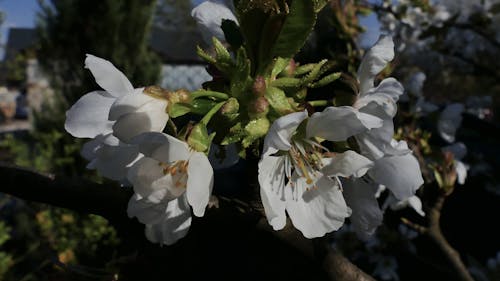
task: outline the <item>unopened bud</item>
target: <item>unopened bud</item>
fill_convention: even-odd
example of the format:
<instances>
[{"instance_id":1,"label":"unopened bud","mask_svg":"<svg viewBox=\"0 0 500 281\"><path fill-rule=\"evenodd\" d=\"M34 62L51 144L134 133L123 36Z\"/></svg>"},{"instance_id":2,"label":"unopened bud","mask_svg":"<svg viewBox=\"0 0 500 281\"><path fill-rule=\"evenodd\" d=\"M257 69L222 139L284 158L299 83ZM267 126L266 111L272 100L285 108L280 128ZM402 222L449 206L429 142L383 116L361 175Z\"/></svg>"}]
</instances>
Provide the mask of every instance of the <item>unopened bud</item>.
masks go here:
<instances>
[{"instance_id":1,"label":"unopened bud","mask_svg":"<svg viewBox=\"0 0 500 281\"><path fill-rule=\"evenodd\" d=\"M221 109L221 113L224 115L226 115L238 113L239 109L239 103L237 99L232 97L230 97L222 107Z\"/></svg>"},{"instance_id":2,"label":"unopened bud","mask_svg":"<svg viewBox=\"0 0 500 281\"><path fill-rule=\"evenodd\" d=\"M257 76L252 86L252 91L255 95L260 96L264 96L266 89L266 82L263 76Z\"/></svg>"},{"instance_id":3,"label":"unopened bud","mask_svg":"<svg viewBox=\"0 0 500 281\"><path fill-rule=\"evenodd\" d=\"M253 107L253 111L256 113L267 113L269 109L269 104L268 100L264 97L258 97L254 102Z\"/></svg>"},{"instance_id":4,"label":"unopened bud","mask_svg":"<svg viewBox=\"0 0 500 281\"><path fill-rule=\"evenodd\" d=\"M190 147L199 152L206 152L210 146L212 138L208 133L207 129L205 125L201 123L198 123L192 127L187 138L187 142L190 146Z\"/></svg>"},{"instance_id":5,"label":"unopened bud","mask_svg":"<svg viewBox=\"0 0 500 281\"><path fill-rule=\"evenodd\" d=\"M286 67L284 71L285 73L288 77L292 77L295 72L295 71L297 67L297 65L294 60L295 59L291 59L289 62L288 66Z\"/></svg>"}]
</instances>

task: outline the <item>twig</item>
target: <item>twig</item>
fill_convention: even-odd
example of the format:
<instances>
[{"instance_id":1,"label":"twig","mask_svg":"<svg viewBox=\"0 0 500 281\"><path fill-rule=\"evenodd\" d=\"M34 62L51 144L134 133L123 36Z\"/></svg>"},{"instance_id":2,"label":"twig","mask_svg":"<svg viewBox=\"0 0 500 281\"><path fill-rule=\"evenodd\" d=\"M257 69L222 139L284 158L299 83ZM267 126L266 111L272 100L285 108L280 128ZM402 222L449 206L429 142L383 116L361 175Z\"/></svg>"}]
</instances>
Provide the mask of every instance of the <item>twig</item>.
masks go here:
<instances>
[{"instance_id":1,"label":"twig","mask_svg":"<svg viewBox=\"0 0 500 281\"><path fill-rule=\"evenodd\" d=\"M471 276L457 251L451 246L442 233L440 222L441 211L447 196L446 194L440 190L434 203L426 207L426 212L428 219L428 226L423 226L413 222L405 218L401 218L402 223L422 234L428 237L436 244L452 266L459 280L468 281L473 281Z\"/></svg>"},{"instance_id":2,"label":"twig","mask_svg":"<svg viewBox=\"0 0 500 281\"><path fill-rule=\"evenodd\" d=\"M440 220L441 212L446 196L445 192L440 192L435 202L426 213L428 214L429 222L428 230L425 234L432 239L444 254L455 270L460 280L469 281L473 281L472 277L468 271L465 265L462 261L458 252L451 246L442 233L440 225Z\"/></svg>"}]
</instances>

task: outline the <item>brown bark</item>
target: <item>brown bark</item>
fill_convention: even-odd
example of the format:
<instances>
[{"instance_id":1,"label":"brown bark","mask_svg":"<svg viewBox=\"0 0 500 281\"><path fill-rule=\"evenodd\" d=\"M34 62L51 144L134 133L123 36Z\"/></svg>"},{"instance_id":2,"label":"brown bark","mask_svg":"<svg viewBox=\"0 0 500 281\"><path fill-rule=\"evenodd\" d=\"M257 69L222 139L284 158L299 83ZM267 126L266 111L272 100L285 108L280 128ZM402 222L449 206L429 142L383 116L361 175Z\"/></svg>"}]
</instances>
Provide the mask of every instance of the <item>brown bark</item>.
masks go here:
<instances>
[{"instance_id":1,"label":"brown bark","mask_svg":"<svg viewBox=\"0 0 500 281\"><path fill-rule=\"evenodd\" d=\"M238 280L238 277L251 278L256 269L259 278L305 278L317 280L325 279L343 281L374 280L339 253L335 252L324 243L320 247L313 245L312 241L305 238L289 224L283 231L273 231L262 214L262 210L249 205L242 205L240 201L225 198L219 201L219 207L208 210L204 218L195 218L189 234L172 246L162 248L145 240L142 225L126 216L127 203L132 193L131 189L110 185L104 185L82 180L70 180L17 167L8 164L0 163L0 177L2 181L0 191L26 200L44 203L73 210L100 215L108 219L125 238L125 246L134 258L134 266L126 265L121 280L134 280L140 278L147 280L162 280L166 277L182 276L186 279L197 279L207 277L204 273L216 270L216 266L225 266L225 270L217 277ZM213 257L224 257L223 261Z\"/></svg>"}]
</instances>

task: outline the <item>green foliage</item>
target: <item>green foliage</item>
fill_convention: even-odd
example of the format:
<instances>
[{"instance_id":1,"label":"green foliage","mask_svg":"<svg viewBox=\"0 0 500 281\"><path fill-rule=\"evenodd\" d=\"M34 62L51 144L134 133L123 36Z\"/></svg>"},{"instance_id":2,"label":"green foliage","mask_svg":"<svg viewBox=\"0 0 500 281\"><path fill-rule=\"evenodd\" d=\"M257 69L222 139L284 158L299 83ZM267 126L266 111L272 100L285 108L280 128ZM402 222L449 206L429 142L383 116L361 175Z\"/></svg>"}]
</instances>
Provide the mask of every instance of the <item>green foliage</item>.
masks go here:
<instances>
[{"instance_id":1,"label":"green foliage","mask_svg":"<svg viewBox=\"0 0 500 281\"><path fill-rule=\"evenodd\" d=\"M10 231L11 231L10 227L6 226L4 222L0 220L0 280L3 280L4 277L7 272L12 265L13 261L12 257L9 253L2 251L1 252L2 247L10 238Z\"/></svg>"},{"instance_id":2,"label":"green foliage","mask_svg":"<svg viewBox=\"0 0 500 281\"><path fill-rule=\"evenodd\" d=\"M11 135L7 135L0 143L0 148L6 149L11 156L11 162L19 166L33 168L39 171L46 172L53 172L64 173L68 175L81 173L81 168L78 167L84 164L77 158L75 159L73 155L78 155L82 141L77 141L69 142L65 133L55 129L44 132L36 131L32 133L25 138L16 138Z\"/></svg>"},{"instance_id":3,"label":"green foliage","mask_svg":"<svg viewBox=\"0 0 500 281\"><path fill-rule=\"evenodd\" d=\"M73 104L81 95L97 88L92 76L83 67L83 62L87 53L108 59L123 72L135 86L142 86L154 84L158 78L160 67L160 62L157 56L148 48L151 23L156 1L147 1L127 0L123 1L105 0L64 0L60 1L51 1L50 5L42 1L37 28L40 38L38 57L46 70L52 77L51 82L53 87L60 90L68 104Z\"/></svg>"},{"instance_id":4,"label":"green foliage","mask_svg":"<svg viewBox=\"0 0 500 281\"><path fill-rule=\"evenodd\" d=\"M49 208L36 213L36 219L42 235L59 255L67 258L66 263L73 263L77 261L78 257L95 258L99 251L99 247L107 246L114 247L118 245L119 241L115 229L108 224L107 220L99 216L93 215L78 215L77 213L57 208Z\"/></svg>"},{"instance_id":5,"label":"green foliage","mask_svg":"<svg viewBox=\"0 0 500 281\"><path fill-rule=\"evenodd\" d=\"M315 3L313 3L318 1L304 0L294 0L291 5L289 13L287 15L280 32L275 42L271 52L273 57L291 57L295 55L304 44L306 40L313 28L316 21Z\"/></svg>"}]
</instances>

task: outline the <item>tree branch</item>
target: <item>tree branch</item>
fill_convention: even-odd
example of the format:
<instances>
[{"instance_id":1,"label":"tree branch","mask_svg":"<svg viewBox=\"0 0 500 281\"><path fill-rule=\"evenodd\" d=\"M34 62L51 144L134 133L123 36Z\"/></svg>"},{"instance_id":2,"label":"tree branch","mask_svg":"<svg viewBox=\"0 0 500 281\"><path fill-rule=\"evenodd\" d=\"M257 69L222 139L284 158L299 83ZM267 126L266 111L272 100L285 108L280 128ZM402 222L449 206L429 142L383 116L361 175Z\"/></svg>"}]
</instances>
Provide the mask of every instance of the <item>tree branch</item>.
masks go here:
<instances>
[{"instance_id":1,"label":"tree branch","mask_svg":"<svg viewBox=\"0 0 500 281\"><path fill-rule=\"evenodd\" d=\"M26 200L44 203L77 211L99 215L111 220L125 216L128 202L132 194L133 190L111 185L103 185L86 180L78 179L71 180L53 175L40 173L33 170L19 167L6 163L0 162L0 177L2 180L0 187L0 192L6 193Z\"/></svg>"},{"instance_id":2,"label":"tree branch","mask_svg":"<svg viewBox=\"0 0 500 281\"><path fill-rule=\"evenodd\" d=\"M467 281L473 281L472 277L468 271L465 265L462 261L459 253L451 246L442 233L440 223L441 211L447 196L444 192L440 191L434 203L426 212L428 216L429 220L429 225L425 234L435 242L435 243L443 253L453 267L456 273L460 280Z\"/></svg>"},{"instance_id":3,"label":"tree branch","mask_svg":"<svg viewBox=\"0 0 500 281\"><path fill-rule=\"evenodd\" d=\"M41 173L0 162L0 176L2 180L0 191L27 200L39 202L82 212L95 214L105 217L125 235L126 240L125 247L132 251L142 251L136 263L141 263L141 257L149 267L125 266L130 272L125 273L126 278L133 281L136 275L151 280L158 280L150 276L141 274L159 271L158 276L162 276L163 267L155 267L153 271L150 264L155 261L169 263L168 272L169 276L177 274L181 275L182 266L192 263L193 269L198 265L209 270L208 266L220 266L216 259L209 259L213 253L231 259L237 253L248 261L255 259L264 272L270 271L265 267L270 267L283 277L278 265L290 267L292 261L305 267L293 269L283 268L290 276L306 269L312 270L318 265L313 261L319 261L321 265L317 276L334 280L344 281L373 280L370 276L362 271L339 253L333 251L325 241L319 246L313 245L313 241L304 238L290 223L282 231L275 231L268 225L261 208L258 210L249 204L242 207L238 200L225 199L220 202L220 207L209 210L204 218L199 219L195 218L189 235L172 246L161 248L146 241L142 232L143 226L134 220L130 220L126 215L127 204L133 190L116 186L99 184L88 181L66 179ZM310 265L304 265L307 259ZM320 248L321 255L317 255ZM193 259L195 252L197 257Z\"/></svg>"}]
</instances>

